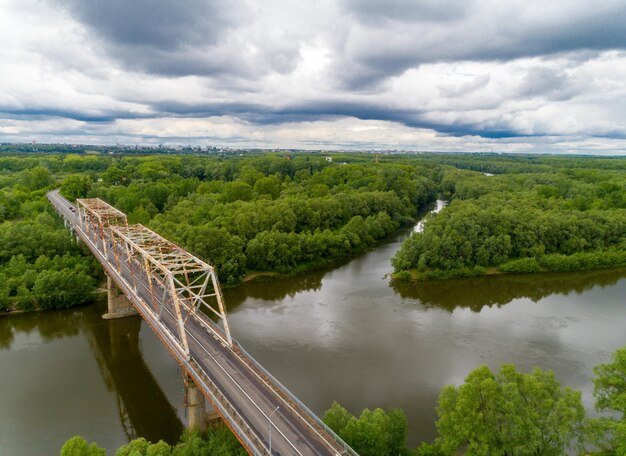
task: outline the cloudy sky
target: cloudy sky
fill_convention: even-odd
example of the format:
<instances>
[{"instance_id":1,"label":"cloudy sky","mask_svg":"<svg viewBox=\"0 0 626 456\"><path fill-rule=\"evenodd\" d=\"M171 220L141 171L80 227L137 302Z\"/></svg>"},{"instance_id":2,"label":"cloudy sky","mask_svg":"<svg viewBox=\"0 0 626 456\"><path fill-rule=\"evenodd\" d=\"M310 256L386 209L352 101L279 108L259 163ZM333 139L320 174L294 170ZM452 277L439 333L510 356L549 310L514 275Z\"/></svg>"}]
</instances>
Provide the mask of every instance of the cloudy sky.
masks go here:
<instances>
[{"instance_id":1,"label":"cloudy sky","mask_svg":"<svg viewBox=\"0 0 626 456\"><path fill-rule=\"evenodd\" d=\"M623 0L594 2L586 0L17 0L0 0L0 142L27 141L108 144L177 144L338 149L379 148L450 151L546 151L616 153L626 151L626 4Z\"/></svg>"}]
</instances>

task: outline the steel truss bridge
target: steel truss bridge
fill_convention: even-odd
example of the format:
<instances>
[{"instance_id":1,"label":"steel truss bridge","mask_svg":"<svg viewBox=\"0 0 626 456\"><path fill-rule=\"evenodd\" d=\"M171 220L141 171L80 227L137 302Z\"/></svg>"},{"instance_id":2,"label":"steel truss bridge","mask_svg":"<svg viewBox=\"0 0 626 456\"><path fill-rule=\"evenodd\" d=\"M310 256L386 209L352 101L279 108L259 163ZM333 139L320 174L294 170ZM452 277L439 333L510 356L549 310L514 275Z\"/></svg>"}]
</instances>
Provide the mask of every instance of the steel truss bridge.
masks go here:
<instances>
[{"instance_id":1,"label":"steel truss bridge","mask_svg":"<svg viewBox=\"0 0 626 456\"><path fill-rule=\"evenodd\" d=\"M57 189L47 194L49 200L78 238L82 240L102 265L106 273L123 292L133 306L153 330L182 369L193 381L245 448L252 455L332 455L358 455L303 404L248 354L230 334L224 302L216 273L213 267L142 225L129 225L125 214L100 199L79 199L76 206L61 196Z\"/></svg>"}]
</instances>

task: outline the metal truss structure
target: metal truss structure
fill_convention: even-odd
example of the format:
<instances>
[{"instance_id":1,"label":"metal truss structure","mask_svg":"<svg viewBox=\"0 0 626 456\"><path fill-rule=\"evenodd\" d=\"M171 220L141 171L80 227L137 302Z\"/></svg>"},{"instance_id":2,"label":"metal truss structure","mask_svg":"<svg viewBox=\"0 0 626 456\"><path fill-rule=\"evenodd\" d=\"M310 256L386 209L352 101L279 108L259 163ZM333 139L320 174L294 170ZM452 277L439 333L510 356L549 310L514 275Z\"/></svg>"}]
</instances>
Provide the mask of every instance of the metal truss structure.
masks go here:
<instances>
[{"instance_id":1,"label":"metal truss structure","mask_svg":"<svg viewBox=\"0 0 626 456\"><path fill-rule=\"evenodd\" d=\"M222 295L217 276L213 267L144 226L140 224L124 226L110 226L111 238L114 248L116 266L121 269L122 254L127 262L136 261L141 267L141 272L147 279L153 310L161 316L165 299L159 293L167 293L173 302L178 322L180 342L185 352L189 355L189 348L184 327L186 320L192 316L200 320L205 320L199 310L204 309L208 310L210 315L218 318L223 327L207 327L228 345L233 346ZM137 288L135 275L132 275L133 287Z\"/></svg>"},{"instance_id":2,"label":"metal truss structure","mask_svg":"<svg viewBox=\"0 0 626 456\"><path fill-rule=\"evenodd\" d=\"M110 226L128 226L127 215L98 198L92 198L90 199L76 199L77 204L79 223L82 229L96 238L101 245L103 251L107 254L107 228Z\"/></svg>"},{"instance_id":3,"label":"metal truss structure","mask_svg":"<svg viewBox=\"0 0 626 456\"><path fill-rule=\"evenodd\" d=\"M115 264L117 269L121 274L123 268L130 273L131 285L138 294L140 288L149 290L149 308L159 320L167 303L173 303L178 329L177 341L187 356L189 356L189 346L185 329L185 322L191 317L200 320L205 328L209 330L229 346L233 346L221 290L214 268L210 265L154 232L141 224L129 225L125 214L102 200L96 199L77 199L79 225ZM215 317L222 323L221 327L206 318L202 310L208 310L209 315Z\"/></svg>"}]
</instances>

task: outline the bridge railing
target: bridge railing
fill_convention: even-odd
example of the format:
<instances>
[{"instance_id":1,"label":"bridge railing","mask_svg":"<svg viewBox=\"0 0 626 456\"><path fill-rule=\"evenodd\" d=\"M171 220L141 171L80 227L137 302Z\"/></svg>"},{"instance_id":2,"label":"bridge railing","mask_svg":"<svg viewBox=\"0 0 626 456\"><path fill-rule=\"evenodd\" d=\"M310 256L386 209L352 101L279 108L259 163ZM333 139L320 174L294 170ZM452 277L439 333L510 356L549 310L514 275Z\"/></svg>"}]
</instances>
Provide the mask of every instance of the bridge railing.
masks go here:
<instances>
[{"instance_id":1,"label":"bridge railing","mask_svg":"<svg viewBox=\"0 0 626 456\"><path fill-rule=\"evenodd\" d=\"M264 446L257 438L255 443L249 436L254 435L245 422L239 422L234 408L227 398L220 394L219 390L199 366L195 370L189 361L185 361L188 366L188 371L192 376L197 385L205 385L206 387L201 389L209 396L211 404L218 409L218 412L227 423L237 437L253 456L264 456L268 453ZM264 451L259 451L260 447ZM243 429L244 425L247 429Z\"/></svg>"},{"instance_id":2,"label":"bridge railing","mask_svg":"<svg viewBox=\"0 0 626 456\"><path fill-rule=\"evenodd\" d=\"M236 346L255 366L258 369L276 386L296 404L328 434L330 435L343 450L342 455L360 456L352 448L331 429L315 414L305 405L278 380L261 365L257 362L255 358L248 353L239 343L235 341Z\"/></svg>"}]
</instances>

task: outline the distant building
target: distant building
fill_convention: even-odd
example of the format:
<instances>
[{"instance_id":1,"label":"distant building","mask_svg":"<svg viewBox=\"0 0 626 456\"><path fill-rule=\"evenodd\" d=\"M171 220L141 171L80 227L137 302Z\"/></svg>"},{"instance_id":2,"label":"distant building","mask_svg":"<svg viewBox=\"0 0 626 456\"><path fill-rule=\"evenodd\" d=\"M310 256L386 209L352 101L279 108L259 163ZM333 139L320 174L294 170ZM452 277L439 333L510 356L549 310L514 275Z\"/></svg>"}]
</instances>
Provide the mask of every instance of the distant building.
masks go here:
<instances>
[{"instance_id":1,"label":"distant building","mask_svg":"<svg viewBox=\"0 0 626 456\"><path fill-rule=\"evenodd\" d=\"M326 159L325 160L328 162L332 162L333 160L333 158L329 156L324 158Z\"/></svg>"}]
</instances>

